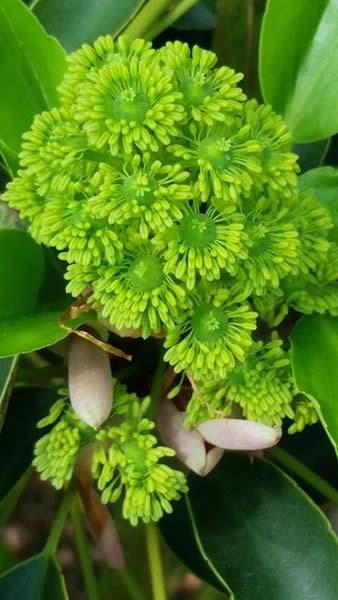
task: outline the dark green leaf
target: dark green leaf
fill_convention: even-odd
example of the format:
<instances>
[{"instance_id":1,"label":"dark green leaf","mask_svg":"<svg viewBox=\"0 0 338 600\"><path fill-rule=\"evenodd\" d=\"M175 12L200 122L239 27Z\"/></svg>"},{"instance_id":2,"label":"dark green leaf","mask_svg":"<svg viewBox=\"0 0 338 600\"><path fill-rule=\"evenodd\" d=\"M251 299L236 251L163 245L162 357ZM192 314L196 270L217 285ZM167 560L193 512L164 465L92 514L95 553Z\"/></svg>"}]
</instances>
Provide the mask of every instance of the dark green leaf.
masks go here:
<instances>
[{"instance_id":1,"label":"dark green leaf","mask_svg":"<svg viewBox=\"0 0 338 600\"><path fill-rule=\"evenodd\" d=\"M299 487L280 470L270 463L256 459L253 463L247 456L227 453L219 465L207 478L191 477L189 483L190 493L175 506L174 513L161 521L162 530L167 541L176 554L199 575L225 592L230 588L235 600L320 600L336 600L338 596L338 548L337 541L325 517Z\"/></svg>"},{"instance_id":2,"label":"dark green leaf","mask_svg":"<svg viewBox=\"0 0 338 600\"><path fill-rule=\"evenodd\" d=\"M58 38L68 52L78 49L84 43L92 43L99 35L108 34L116 35L129 22L139 9L145 0L125 0L121 1L107 0L71 0L39 0L34 9L37 16L48 32Z\"/></svg>"},{"instance_id":3,"label":"dark green leaf","mask_svg":"<svg viewBox=\"0 0 338 600\"><path fill-rule=\"evenodd\" d=\"M46 431L37 428L36 423L47 414L51 405L56 401L57 397L56 391L52 389L26 388L18 388L13 392L4 424L0 436L0 455L3 459L1 464L0 477L0 500L5 497L11 489L20 478L32 462L34 445L37 440Z\"/></svg>"},{"instance_id":4,"label":"dark green leaf","mask_svg":"<svg viewBox=\"0 0 338 600\"><path fill-rule=\"evenodd\" d=\"M268 0L261 33L260 58L260 78L263 95L266 102L271 103L274 109L284 115L296 142L310 142L324 139L338 132L338 116L337 105L338 83L337 75L338 65L338 4L336 0L317 0L310 2L306 0Z\"/></svg>"},{"instance_id":5,"label":"dark green leaf","mask_svg":"<svg viewBox=\"0 0 338 600\"><path fill-rule=\"evenodd\" d=\"M14 566L17 562L17 560L15 556L8 550L4 544L0 544L0 574L1 574Z\"/></svg>"},{"instance_id":6,"label":"dark green leaf","mask_svg":"<svg viewBox=\"0 0 338 600\"><path fill-rule=\"evenodd\" d=\"M57 96L56 87L61 81L65 67L65 57L64 52L58 42L47 35L36 18L21 0L0 0L0 45L1 67L0 122L0 150L12 172L16 171L17 163L17 155L20 147L22 134L31 126L34 115L57 104Z\"/></svg>"},{"instance_id":7,"label":"dark green leaf","mask_svg":"<svg viewBox=\"0 0 338 600\"><path fill-rule=\"evenodd\" d=\"M14 381L15 374L18 361L18 356L12 358L0 359L0 431L6 414L8 400Z\"/></svg>"},{"instance_id":8,"label":"dark green leaf","mask_svg":"<svg viewBox=\"0 0 338 600\"><path fill-rule=\"evenodd\" d=\"M21 599L28 600L67 600L68 597L63 578L59 566L53 557L43 554L39 554L8 571L0 577L0 596L1 600L17 600Z\"/></svg>"},{"instance_id":9,"label":"dark green leaf","mask_svg":"<svg viewBox=\"0 0 338 600\"><path fill-rule=\"evenodd\" d=\"M338 453L338 413L337 409L338 387L338 318L325 315L311 315L302 318L297 324L292 334L292 361L297 387L312 398L321 418L323 424L336 450Z\"/></svg>"},{"instance_id":10,"label":"dark green leaf","mask_svg":"<svg viewBox=\"0 0 338 600\"><path fill-rule=\"evenodd\" d=\"M324 161L330 146L331 138L316 142L303 144L294 144L293 150L299 157L299 164L302 172L304 172L322 165Z\"/></svg>"}]
</instances>

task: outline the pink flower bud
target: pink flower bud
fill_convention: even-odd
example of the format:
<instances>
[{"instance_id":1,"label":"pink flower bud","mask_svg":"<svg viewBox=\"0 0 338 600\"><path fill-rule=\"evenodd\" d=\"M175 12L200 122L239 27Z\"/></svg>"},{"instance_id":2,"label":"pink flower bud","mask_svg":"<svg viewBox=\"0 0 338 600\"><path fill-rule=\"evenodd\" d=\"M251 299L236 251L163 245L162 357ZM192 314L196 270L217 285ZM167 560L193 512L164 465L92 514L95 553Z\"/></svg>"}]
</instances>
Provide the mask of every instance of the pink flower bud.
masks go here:
<instances>
[{"instance_id":1,"label":"pink flower bud","mask_svg":"<svg viewBox=\"0 0 338 600\"><path fill-rule=\"evenodd\" d=\"M224 418L210 420L200 424L197 428L200 433L206 441L220 448L231 450L240 450L244 451L261 450L271 447L278 443L281 437L281 428L273 428L257 422L242 419Z\"/></svg>"},{"instance_id":2,"label":"pink flower bud","mask_svg":"<svg viewBox=\"0 0 338 600\"><path fill-rule=\"evenodd\" d=\"M178 410L170 399L165 398L160 401L157 417L157 427L163 442L168 446L174 449L178 458L190 469L199 475L204 476L208 474L220 460L224 452L221 448L213 448L207 451L206 445L202 436L196 429L185 429L183 423L185 419L185 413Z\"/></svg>"},{"instance_id":3,"label":"pink flower bud","mask_svg":"<svg viewBox=\"0 0 338 600\"><path fill-rule=\"evenodd\" d=\"M69 367L69 382L70 400L75 413L86 423L96 429L107 419L112 409L113 395L113 383L108 354L89 341L74 335L71 340L69 354L68 369Z\"/></svg>"}]
</instances>

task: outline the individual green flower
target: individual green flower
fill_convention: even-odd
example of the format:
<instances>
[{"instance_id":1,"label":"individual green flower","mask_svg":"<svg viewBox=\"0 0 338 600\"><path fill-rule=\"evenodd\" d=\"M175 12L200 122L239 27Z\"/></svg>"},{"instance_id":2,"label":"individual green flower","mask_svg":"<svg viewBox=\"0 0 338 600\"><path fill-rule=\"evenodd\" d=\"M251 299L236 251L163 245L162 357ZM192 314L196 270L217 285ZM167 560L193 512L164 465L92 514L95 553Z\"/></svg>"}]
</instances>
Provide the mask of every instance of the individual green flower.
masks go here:
<instances>
[{"instance_id":1,"label":"individual green flower","mask_svg":"<svg viewBox=\"0 0 338 600\"><path fill-rule=\"evenodd\" d=\"M142 337L147 337L152 334L160 333L163 329L171 325L178 314L187 301L187 295L184 286L176 281L172 276L164 272L165 263L154 247L150 243L130 244L130 250L126 250L123 260L114 266L104 266L98 269L98 278L93 284L93 293L91 299L106 319L117 329L129 328L140 329Z\"/></svg>"},{"instance_id":2,"label":"individual green flower","mask_svg":"<svg viewBox=\"0 0 338 600\"><path fill-rule=\"evenodd\" d=\"M95 148L108 150L114 156L123 151L130 155L135 149L157 151L163 145L168 145L173 137L178 134L177 124L184 120L184 109L181 103L182 94L174 90L169 75L164 72L152 57L134 57L127 61L114 62L104 66L93 79L81 87L81 94L77 97L74 110L75 118L81 124L91 146Z\"/></svg>"},{"instance_id":3,"label":"individual green flower","mask_svg":"<svg viewBox=\"0 0 338 600\"><path fill-rule=\"evenodd\" d=\"M249 194L255 179L262 169L260 162L261 145L258 141L250 137L250 125L241 126L238 120L234 120L231 124L221 124L214 127L198 126L193 124L189 127L189 131L185 138L185 143L173 144L167 149L176 157L182 160L183 165L197 164L199 170L195 188L202 201L206 201L214 196L222 208L225 202L238 203L241 197Z\"/></svg>"},{"instance_id":4,"label":"individual green flower","mask_svg":"<svg viewBox=\"0 0 338 600\"><path fill-rule=\"evenodd\" d=\"M262 149L261 162L262 160L262 171L256 182L263 186L267 183L272 189L282 193L286 198L295 192L294 191L297 185L297 174L299 170L297 163L298 156L290 151L292 142L291 135L282 117L278 114L274 113L270 105L259 104L254 99L244 103L243 119L243 123L249 124L252 137L260 142Z\"/></svg>"},{"instance_id":5,"label":"individual green flower","mask_svg":"<svg viewBox=\"0 0 338 600\"><path fill-rule=\"evenodd\" d=\"M212 281L220 279L222 268L232 275L236 273L239 260L246 258L247 254L243 241L245 237L241 216L233 212L233 207L229 206L223 215L211 206L205 212L201 212L197 206L187 206L184 211L184 216L162 234L156 236L154 242L162 251L166 262L165 271L169 273L173 273L175 277L185 282L190 291L195 287L197 277L200 276L203 280Z\"/></svg>"},{"instance_id":6,"label":"individual green flower","mask_svg":"<svg viewBox=\"0 0 338 600\"><path fill-rule=\"evenodd\" d=\"M256 314L251 309L250 305L231 289L210 284L193 294L193 307L180 311L174 327L169 327L164 345L167 350L164 359L171 364L176 372L187 370L195 379L216 378L223 378L240 362L244 360L252 342L251 332L256 328Z\"/></svg>"},{"instance_id":7,"label":"individual green flower","mask_svg":"<svg viewBox=\"0 0 338 600\"><path fill-rule=\"evenodd\" d=\"M21 219L28 219L28 227L30 232L34 238L39 238L43 222L43 215L46 204L46 198L38 192L35 177L27 174L27 170L19 170L17 176L12 181L8 183L6 192L1 196L1 200L8 203L10 207L18 211Z\"/></svg>"},{"instance_id":8,"label":"individual green flower","mask_svg":"<svg viewBox=\"0 0 338 600\"><path fill-rule=\"evenodd\" d=\"M184 105L189 115L196 121L210 126L217 122L227 121L242 110L243 102L247 97L237 85L244 76L228 67L214 68L217 62L217 57L214 53L195 46L190 50L188 44L176 41L167 43L160 51L159 56L164 69L170 69L175 86L178 90L182 92Z\"/></svg>"},{"instance_id":9,"label":"individual green flower","mask_svg":"<svg viewBox=\"0 0 338 600\"><path fill-rule=\"evenodd\" d=\"M111 63L122 61L135 57L149 57L156 51L152 49L151 43L141 39L130 41L124 36L121 36L115 40L109 35L105 36L101 36L94 42L92 46L87 44L82 45L80 49L72 53L67 56L68 67L63 80L58 89L60 94L62 103L71 105L75 101L81 90L81 85L92 79L104 65Z\"/></svg>"},{"instance_id":10,"label":"individual green flower","mask_svg":"<svg viewBox=\"0 0 338 600\"><path fill-rule=\"evenodd\" d=\"M51 189L61 191L66 189L74 176L78 178L90 177L95 171L96 165L95 161L85 159L85 153L89 147L85 136L74 119L71 109L62 108L54 108L48 112L43 112L35 117L31 129L23 135L22 149L19 155L21 166L27 168L28 174L32 175L35 179L38 190L41 195L45 195Z\"/></svg>"},{"instance_id":11,"label":"individual green flower","mask_svg":"<svg viewBox=\"0 0 338 600\"><path fill-rule=\"evenodd\" d=\"M60 397L53 405L48 415L37 424L38 427L45 427L54 424L51 430L36 442L34 452L35 456L33 464L39 473L42 480L50 480L56 489L61 489L72 477L75 465L77 459L81 448L93 439L95 432L89 427L79 420L69 405L68 390L59 390Z\"/></svg>"},{"instance_id":12,"label":"individual green flower","mask_svg":"<svg viewBox=\"0 0 338 600\"><path fill-rule=\"evenodd\" d=\"M114 263L120 258L123 246L118 232L109 225L106 219L95 218L92 214L90 201L96 193L96 179L92 178L87 184L80 181L69 185L67 191L50 193L50 198L45 209L41 230L40 241L54 247L58 250L66 250L60 256L70 262L76 262L88 266L98 266L103 262Z\"/></svg>"},{"instance_id":13,"label":"individual green flower","mask_svg":"<svg viewBox=\"0 0 338 600\"><path fill-rule=\"evenodd\" d=\"M292 434L297 433L303 431L306 426L315 424L319 419L318 414L311 401L308 397L302 395L298 395L295 399L294 415L293 418L294 422L288 429L288 433Z\"/></svg>"},{"instance_id":14,"label":"individual green flower","mask_svg":"<svg viewBox=\"0 0 338 600\"><path fill-rule=\"evenodd\" d=\"M283 283L282 287L284 295L284 302L296 310L305 314L320 313L328 313L334 316L338 316L338 248L336 244L332 242L325 258L315 269L302 276L296 276L287 278Z\"/></svg>"},{"instance_id":15,"label":"individual green flower","mask_svg":"<svg viewBox=\"0 0 338 600\"><path fill-rule=\"evenodd\" d=\"M192 402L192 406L188 405L187 410L189 426L199 424L192 421L192 417L201 418L203 408L207 407L209 412L208 418L217 418L221 415L228 416L236 405L240 406L244 415L247 419L273 426L280 426L284 417L293 418L294 414L292 406L295 390L288 353L282 349L282 341L274 334L269 343L258 342L252 345L244 362L236 366L226 379L220 381L214 380L203 384L200 391L195 392ZM199 413L197 409L198 403L202 405Z\"/></svg>"},{"instance_id":16,"label":"individual green flower","mask_svg":"<svg viewBox=\"0 0 338 600\"><path fill-rule=\"evenodd\" d=\"M282 279L292 272L297 271L299 264L299 243L297 230L293 222L292 214L289 214L288 208L280 201L270 196L260 197L253 196L243 207L245 216L245 230L248 240L248 256L243 262L241 267L245 276L251 284L253 293L260 296L269 289L277 289Z\"/></svg>"},{"instance_id":17,"label":"individual green flower","mask_svg":"<svg viewBox=\"0 0 338 600\"><path fill-rule=\"evenodd\" d=\"M98 218L105 218L111 224L127 225L131 224L137 228L142 238L146 239L151 232L161 231L171 225L174 219L182 217L182 206L192 195L191 186L184 183L189 176L188 172L183 170L179 164L165 165L146 152L142 155L136 154L130 161L126 160L120 171L105 164L105 180L100 193L92 199L93 210Z\"/></svg>"},{"instance_id":18,"label":"individual green flower","mask_svg":"<svg viewBox=\"0 0 338 600\"><path fill-rule=\"evenodd\" d=\"M137 525L140 519L144 522L157 521L166 513L172 512L171 502L180 498L181 494L187 491L186 481L184 474L164 464L160 464L161 459L174 456L175 452L169 448L158 446L155 436L150 433L155 426L153 422L144 417L144 409L149 403L140 402L134 394L126 394L123 386L118 386L115 392L118 404L118 413L123 414L124 419L120 425L106 427L97 434L97 440L100 445L94 453L93 458L92 470L104 503L115 502L123 493L123 516L130 521L132 525ZM122 402L118 398L119 394L123 395Z\"/></svg>"},{"instance_id":19,"label":"individual green flower","mask_svg":"<svg viewBox=\"0 0 338 600\"><path fill-rule=\"evenodd\" d=\"M76 297L80 296L86 289L92 289L92 285L94 281L98 280L99 277L98 272L98 268L91 265L88 266L81 264L76 263L68 265L67 270L65 274L65 280L69 282L67 285L66 291L70 294Z\"/></svg>"},{"instance_id":20,"label":"individual green flower","mask_svg":"<svg viewBox=\"0 0 338 600\"><path fill-rule=\"evenodd\" d=\"M295 195L288 199L285 203L293 223L297 230L300 243L300 249L299 272L306 273L317 268L317 266L325 260L330 244L328 240L328 234L332 226L332 220L329 212L327 208L319 203L312 191L308 191Z\"/></svg>"}]
</instances>

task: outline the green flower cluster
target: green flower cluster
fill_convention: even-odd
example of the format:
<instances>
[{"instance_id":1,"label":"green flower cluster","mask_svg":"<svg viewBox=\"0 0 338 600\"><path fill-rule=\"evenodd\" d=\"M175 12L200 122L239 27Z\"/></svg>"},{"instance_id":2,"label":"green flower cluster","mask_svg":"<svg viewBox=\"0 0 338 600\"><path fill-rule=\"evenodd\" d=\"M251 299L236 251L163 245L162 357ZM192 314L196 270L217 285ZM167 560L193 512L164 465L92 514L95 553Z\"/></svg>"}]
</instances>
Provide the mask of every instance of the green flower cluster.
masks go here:
<instances>
[{"instance_id":1,"label":"green flower cluster","mask_svg":"<svg viewBox=\"0 0 338 600\"><path fill-rule=\"evenodd\" d=\"M171 449L157 445L156 437L150 433L155 426L154 422L144 416L149 406L149 397L145 397L141 402L135 394L128 394L124 386L117 383L114 388L114 406L110 417L98 432L82 422L75 414L70 406L66 390L61 390L61 397L52 407L49 415L38 423L39 428L53 425L49 432L39 439L35 447L35 457L33 463L43 480L49 479L57 489L61 488L72 478L81 450L90 444L93 450L92 459L92 474L104 503L115 502L122 497L122 506L123 516L136 526L140 519L145 523L159 520L164 514L172 511L171 503L187 491L185 475L160 461L164 458L173 457L176 453Z\"/></svg>"},{"instance_id":2,"label":"green flower cluster","mask_svg":"<svg viewBox=\"0 0 338 600\"><path fill-rule=\"evenodd\" d=\"M68 56L69 65L60 89L60 106L35 117L31 130L24 135L18 176L9 186L4 198L28 220L31 233L37 241L56 248L67 265L68 291L75 296L90 288L89 302L115 331L132 330L144 337L155 334L165 336L166 359L177 372L186 371L198 387L216 387L226 402L237 403L248 417L275 424L284 416L294 414L291 397L293 387L290 370L274 361L274 350L260 343L258 330L262 319L274 328L291 307L302 312L338 312L338 264L336 243L330 240L331 216L310 192L299 193L297 156L291 152L291 138L283 119L266 106L247 99L238 85L242 77L226 66L219 67L214 53L176 41L156 51L148 41L104 37ZM195 425L199 419L194 396L188 422ZM219 401L217 393L211 403L217 413Z\"/></svg>"}]
</instances>

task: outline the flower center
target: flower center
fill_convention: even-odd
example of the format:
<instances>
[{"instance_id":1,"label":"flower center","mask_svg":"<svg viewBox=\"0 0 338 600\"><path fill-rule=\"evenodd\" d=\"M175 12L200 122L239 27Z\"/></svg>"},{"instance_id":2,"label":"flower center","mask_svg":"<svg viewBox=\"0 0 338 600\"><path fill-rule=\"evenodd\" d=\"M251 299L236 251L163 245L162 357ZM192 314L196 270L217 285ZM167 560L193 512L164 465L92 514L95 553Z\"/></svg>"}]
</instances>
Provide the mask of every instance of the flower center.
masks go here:
<instances>
[{"instance_id":1,"label":"flower center","mask_svg":"<svg viewBox=\"0 0 338 600\"><path fill-rule=\"evenodd\" d=\"M129 88L124 91L114 99L112 106L112 114L115 119L120 120L142 122L150 106L150 102L144 93L138 92L133 88Z\"/></svg>"},{"instance_id":2,"label":"flower center","mask_svg":"<svg viewBox=\"0 0 338 600\"><path fill-rule=\"evenodd\" d=\"M180 87L180 91L182 92L185 102L189 105L197 107L201 105L204 99L212 93L212 88L205 83L201 82L197 82L191 79L187 79L181 83Z\"/></svg>"},{"instance_id":3,"label":"flower center","mask_svg":"<svg viewBox=\"0 0 338 600\"><path fill-rule=\"evenodd\" d=\"M216 239L216 225L213 220L209 216L202 214L193 215L189 215L183 219L180 230L182 239L190 248L205 248Z\"/></svg>"},{"instance_id":4,"label":"flower center","mask_svg":"<svg viewBox=\"0 0 338 600\"><path fill-rule=\"evenodd\" d=\"M213 136L203 140L199 145L198 152L198 158L202 159L208 162L215 168L220 170L226 168L232 161L233 155L231 147L231 141L223 137L219 138L215 136Z\"/></svg>"},{"instance_id":5,"label":"flower center","mask_svg":"<svg viewBox=\"0 0 338 600\"><path fill-rule=\"evenodd\" d=\"M129 279L135 288L142 291L151 291L161 285L163 281L163 270L162 265L158 257L146 254L138 257L132 262L128 270Z\"/></svg>"},{"instance_id":6,"label":"flower center","mask_svg":"<svg viewBox=\"0 0 338 600\"><path fill-rule=\"evenodd\" d=\"M219 307L216 307L211 304L202 304L196 307L192 318L192 328L194 336L201 342L212 342L216 341L224 336L227 329L228 321L224 314L223 310Z\"/></svg>"},{"instance_id":7,"label":"flower center","mask_svg":"<svg viewBox=\"0 0 338 600\"><path fill-rule=\"evenodd\" d=\"M122 446L125 457L131 464L140 476L146 475L148 471L148 467L146 466L147 450L141 447L138 443L136 439L130 439L129 441L124 443Z\"/></svg>"},{"instance_id":8,"label":"flower center","mask_svg":"<svg viewBox=\"0 0 338 600\"><path fill-rule=\"evenodd\" d=\"M123 186L126 199L132 202L136 201L138 205L149 207L153 204L156 199L154 192L158 189L159 185L157 181L153 178L150 178L146 175L139 174L127 178Z\"/></svg>"}]
</instances>

